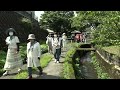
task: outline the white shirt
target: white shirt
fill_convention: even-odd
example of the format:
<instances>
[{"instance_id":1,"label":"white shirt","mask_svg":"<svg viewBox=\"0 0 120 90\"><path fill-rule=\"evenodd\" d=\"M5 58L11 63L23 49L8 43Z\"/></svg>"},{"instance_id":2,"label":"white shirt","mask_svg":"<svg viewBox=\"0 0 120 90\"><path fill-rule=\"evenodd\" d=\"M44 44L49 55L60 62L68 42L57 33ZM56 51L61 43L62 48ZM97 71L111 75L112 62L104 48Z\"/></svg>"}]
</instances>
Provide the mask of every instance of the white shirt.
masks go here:
<instances>
[{"instance_id":1,"label":"white shirt","mask_svg":"<svg viewBox=\"0 0 120 90\"><path fill-rule=\"evenodd\" d=\"M17 48L17 43L21 43L20 42L17 36L13 36L13 39L11 41L10 36L8 36L5 41L6 41L7 45L8 43L8 48Z\"/></svg>"},{"instance_id":2,"label":"white shirt","mask_svg":"<svg viewBox=\"0 0 120 90\"><path fill-rule=\"evenodd\" d=\"M52 37L47 37L46 44L52 43Z\"/></svg>"},{"instance_id":3,"label":"white shirt","mask_svg":"<svg viewBox=\"0 0 120 90\"><path fill-rule=\"evenodd\" d=\"M30 41L27 45L27 56L30 57L28 56L36 57L40 57L41 56L41 52L40 43L36 42L32 47Z\"/></svg>"},{"instance_id":4,"label":"white shirt","mask_svg":"<svg viewBox=\"0 0 120 90\"><path fill-rule=\"evenodd\" d=\"M52 38L52 46L56 48L56 49L60 48L60 39L58 42L58 38L54 38L53 40Z\"/></svg>"},{"instance_id":5,"label":"white shirt","mask_svg":"<svg viewBox=\"0 0 120 90\"><path fill-rule=\"evenodd\" d=\"M39 63L38 57L42 56L41 55L40 43L38 42L36 42L32 47L30 41L28 44L27 42L27 67L31 67L35 66L36 67L40 66L40 61Z\"/></svg>"},{"instance_id":6,"label":"white shirt","mask_svg":"<svg viewBox=\"0 0 120 90\"><path fill-rule=\"evenodd\" d=\"M63 41L66 41L67 38L64 34L62 37Z\"/></svg>"}]
</instances>

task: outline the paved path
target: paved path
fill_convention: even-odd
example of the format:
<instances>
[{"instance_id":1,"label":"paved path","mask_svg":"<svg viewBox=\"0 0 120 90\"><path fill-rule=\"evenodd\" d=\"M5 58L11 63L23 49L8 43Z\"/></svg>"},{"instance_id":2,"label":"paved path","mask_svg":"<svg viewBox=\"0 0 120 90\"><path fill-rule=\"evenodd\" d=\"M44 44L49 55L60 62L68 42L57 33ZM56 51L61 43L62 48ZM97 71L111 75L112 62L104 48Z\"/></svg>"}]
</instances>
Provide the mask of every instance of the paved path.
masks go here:
<instances>
[{"instance_id":1,"label":"paved path","mask_svg":"<svg viewBox=\"0 0 120 90\"><path fill-rule=\"evenodd\" d=\"M60 74L61 75L63 68L64 59L65 55L65 52L62 52L60 60L60 63L56 63L55 64L54 59L48 64L48 66L43 69L43 76L39 77L39 79L60 79L61 78Z\"/></svg>"}]
</instances>

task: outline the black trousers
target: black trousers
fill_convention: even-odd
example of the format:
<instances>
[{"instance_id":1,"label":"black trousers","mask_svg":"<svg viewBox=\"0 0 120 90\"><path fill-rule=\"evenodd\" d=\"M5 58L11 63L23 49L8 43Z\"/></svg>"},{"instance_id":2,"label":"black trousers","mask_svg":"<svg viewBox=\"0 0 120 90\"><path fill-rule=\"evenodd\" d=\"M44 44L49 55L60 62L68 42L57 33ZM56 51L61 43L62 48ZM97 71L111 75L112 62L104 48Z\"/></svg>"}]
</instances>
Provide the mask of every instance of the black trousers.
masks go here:
<instances>
[{"instance_id":1,"label":"black trousers","mask_svg":"<svg viewBox=\"0 0 120 90\"><path fill-rule=\"evenodd\" d=\"M58 61L59 61L61 53L61 48L57 49L56 49L54 54L54 58Z\"/></svg>"},{"instance_id":2,"label":"black trousers","mask_svg":"<svg viewBox=\"0 0 120 90\"><path fill-rule=\"evenodd\" d=\"M32 76L32 67L28 67L28 75L31 76ZM37 67L40 73L42 73L42 71L43 71L41 66L40 66L38 67Z\"/></svg>"}]
</instances>

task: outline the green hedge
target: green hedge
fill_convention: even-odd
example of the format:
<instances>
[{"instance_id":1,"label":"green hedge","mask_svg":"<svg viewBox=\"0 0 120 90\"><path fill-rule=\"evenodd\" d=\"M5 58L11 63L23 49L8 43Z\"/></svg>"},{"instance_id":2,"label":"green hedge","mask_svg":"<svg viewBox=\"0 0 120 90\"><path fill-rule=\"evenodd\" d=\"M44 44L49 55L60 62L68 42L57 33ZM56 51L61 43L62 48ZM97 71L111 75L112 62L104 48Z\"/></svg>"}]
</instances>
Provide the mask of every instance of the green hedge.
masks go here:
<instances>
[{"instance_id":1,"label":"green hedge","mask_svg":"<svg viewBox=\"0 0 120 90\"><path fill-rule=\"evenodd\" d=\"M83 45L79 43L73 43L68 45L72 48L67 52L64 65L63 76L63 78L68 79L74 78L78 79L82 77L80 77L79 65L79 61L80 59L78 54L76 50L76 49L80 47L80 45Z\"/></svg>"},{"instance_id":2,"label":"green hedge","mask_svg":"<svg viewBox=\"0 0 120 90\"><path fill-rule=\"evenodd\" d=\"M63 78L66 79L75 79L75 75L73 66L73 62L72 58L75 52L75 49L73 47L72 49L68 51L65 57L65 63L63 65Z\"/></svg>"}]
</instances>

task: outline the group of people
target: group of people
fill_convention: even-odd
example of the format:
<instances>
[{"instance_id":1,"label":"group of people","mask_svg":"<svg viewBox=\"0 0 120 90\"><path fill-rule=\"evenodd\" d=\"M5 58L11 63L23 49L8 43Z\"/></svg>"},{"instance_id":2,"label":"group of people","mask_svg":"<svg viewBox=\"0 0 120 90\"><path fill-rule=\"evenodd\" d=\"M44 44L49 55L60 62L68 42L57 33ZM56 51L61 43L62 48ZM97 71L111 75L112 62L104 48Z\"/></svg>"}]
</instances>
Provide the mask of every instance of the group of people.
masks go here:
<instances>
[{"instance_id":1,"label":"group of people","mask_svg":"<svg viewBox=\"0 0 120 90\"><path fill-rule=\"evenodd\" d=\"M76 34L75 39L76 42L85 42L86 44L86 37L85 33L78 33L80 34Z\"/></svg>"},{"instance_id":2,"label":"group of people","mask_svg":"<svg viewBox=\"0 0 120 90\"><path fill-rule=\"evenodd\" d=\"M18 37L14 28L9 28L6 33L8 35L5 41L6 43L7 46L8 44L8 49L7 53L6 60L4 67L5 73L4 71L3 76L9 75L11 70L17 68L18 68L18 73L20 73L22 69L23 63L23 61L21 57L19 52L20 50L19 46L20 42L19 38ZM39 72L39 75L42 75L43 73L42 67L40 65L41 50L40 43L36 41L35 35L34 34L30 34L29 33L28 38L26 41L28 40L26 52L27 53L26 57L27 55L27 61L28 75L27 79L32 79L32 67L34 67L38 68ZM48 52L53 54L55 59L55 62L59 63L59 61L61 53L61 49L62 47L64 51L66 46L66 41L67 37L64 32L62 35L62 37L59 35L58 35L55 33L53 38L50 33L47 37L46 44L48 44Z\"/></svg>"},{"instance_id":3,"label":"group of people","mask_svg":"<svg viewBox=\"0 0 120 90\"><path fill-rule=\"evenodd\" d=\"M21 68L23 64L23 60L22 60L20 55L19 52L19 48L20 50L19 46L20 42L18 36L17 38L16 32L14 28L9 28L6 33L7 33L8 36L5 41L6 41L6 45L8 45L8 49L7 53L6 60L4 67L5 73L4 71L3 76L9 75L9 73L12 69L17 68L18 68L18 73L22 70ZM42 75L42 70L43 72L41 65L40 67L40 62L39 62L41 55L40 43L36 41L35 35L34 34L30 34L29 33L27 41L28 40L29 42L27 44L27 51L26 49L27 55L27 61L28 75L28 79L32 79L32 68L33 66L38 68L39 72L39 75Z\"/></svg>"},{"instance_id":4,"label":"group of people","mask_svg":"<svg viewBox=\"0 0 120 90\"><path fill-rule=\"evenodd\" d=\"M49 33L49 35L47 37L46 43L48 46L48 52L53 54L54 56L55 62L58 63L59 63L59 61L61 53L61 49L63 48L63 50L66 50L66 47L67 37L65 33L61 34L63 35L61 36L58 34L54 33L54 34L53 38L51 33Z\"/></svg>"}]
</instances>

